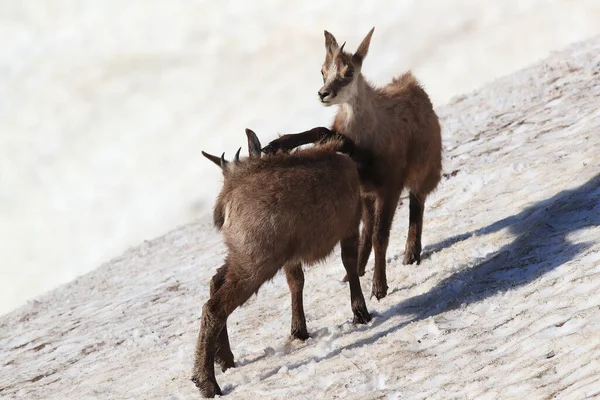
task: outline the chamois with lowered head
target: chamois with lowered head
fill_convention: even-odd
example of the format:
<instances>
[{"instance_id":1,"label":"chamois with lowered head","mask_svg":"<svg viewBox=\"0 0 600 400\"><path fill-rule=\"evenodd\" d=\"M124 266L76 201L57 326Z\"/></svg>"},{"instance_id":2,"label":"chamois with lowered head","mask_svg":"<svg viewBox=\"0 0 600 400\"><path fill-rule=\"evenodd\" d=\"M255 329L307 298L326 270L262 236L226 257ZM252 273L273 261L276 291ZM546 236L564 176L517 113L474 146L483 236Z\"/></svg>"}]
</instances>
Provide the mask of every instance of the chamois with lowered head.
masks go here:
<instances>
[{"instance_id":1,"label":"chamois with lowered head","mask_svg":"<svg viewBox=\"0 0 600 400\"><path fill-rule=\"evenodd\" d=\"M362 215L363 227L361 234L359 256L359 276L363 275L373 246L375 259L372 293L379 300L387 295L386 254L392 222L402 189L407 186L409 193L409 229L403 259L404 264L421 263L421 239L425 199L434 190L441 178L442 160L441 130L438 118L427 94L411 72L404 73L382 88L373 87L362 75L362 66L369 48L374 28L366 35L354 54L344 51L344 45L340 46L332 34L325 31L326 58L321 71L324 84L318 92L321 103L326 106L339 105L332 129L321 127L297 134L284 135L270 143L263 151L271 153L281 149L286 150L334 135L342 135L353 141L357 148L370 151L373 156L373 162L361 171L362 197L363 211Z\"/></svg>"},{"instance_id":2,"label":"chamois with lowered head","mask_svg":"<svg viewBox=\"0 0 600 400\"><path fill-rule=\"evenodd\" d=\"M214 362L218 362L224 370L234 366L233 355L230 348L226 324L228 316L280 270L284 268L292 299L292 335L303 340L308 338L302 300L304 280L302 264L313 264L328 257L337 243L341 242L341 255L350 285L351 306L355 323L365 324L371 319L364 300L357 271L359 229L361 214L360 185L356 162L347 155L338 153L349 149L349 141L331 140L321 146L289 153L261 156L261 144L253 131L247 129L249 158L240 160L238 151L233 162L203 152L204 156L222 168L224 183L215 205L213 217L214 225L221 231L227 250L225 262L211 280L210 298L203 307L192 380L207 398L221 393L214 374Z\"/></svg>"}]
</instances>

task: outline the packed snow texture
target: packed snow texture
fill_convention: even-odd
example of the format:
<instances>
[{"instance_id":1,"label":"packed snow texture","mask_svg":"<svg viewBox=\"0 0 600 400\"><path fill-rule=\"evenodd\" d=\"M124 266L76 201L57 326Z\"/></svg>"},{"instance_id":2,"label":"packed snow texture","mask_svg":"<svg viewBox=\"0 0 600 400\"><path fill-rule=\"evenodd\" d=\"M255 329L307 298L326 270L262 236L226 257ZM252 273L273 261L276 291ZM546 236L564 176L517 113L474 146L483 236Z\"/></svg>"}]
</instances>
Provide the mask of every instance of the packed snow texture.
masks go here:
<instances>
[{"instance_id":1,"label":"packed snow texture","mask_svg":"<svg viewBox=\"0 0 600 400\"><path fill-rule=\"evenodd\" d=\"M373 25L376 29L364 70L368 78L383 84L394 75L412 68L428 89L437 107L456 95L545 57L548 52L600 33L600 3L596 0L539 0L481 1L409 0L378 2L347 0L340 2L312 1L169 1L155 0L39 1L1 0L0 5L0 283L0 313L8 311L29 298L88 271L132 246L200 217L209 210L222 180L212 165L200 156L200 149L215 153L235 151L244 140L244 127L254 128L264 141L286 133L328 124L334 110L322 107L317 100L323 57L323 29L329 29L352 50Z\"/></svg>"},{"instance_id":2,"label":"packed snow texture","mask_svg":"<svg viewBox=\"0 0 600 400\"><path fill-rule=\"evenodd\" d=\"M425 215L423 262L420 266L401 266L408 215L406 205L400 206L393 226L388 263L389 295L381 301L366 301L375 319L365 327L352 325L348 286L339 282L344 274L338 251L325 263L306 270L305 306L311 338L305 342L289 339L290 298L283 274L278 276L229 319L230 338L238 367L216 375L228 399L292 399L338 398L351 399L545 398L582 399L600 395L600 38L575 45L529 68L499 80L438 110L444 128L445 176L438 189L428 200ZM0 396L7 399L197 399L200 394L189 379L202 304L207 300L209 280L224 258L224 246L207 219L184 227L134 248L96 270L0 318ZM370 293L372 261L362 282L363 292Z\"/></svg>"}]
</instances>

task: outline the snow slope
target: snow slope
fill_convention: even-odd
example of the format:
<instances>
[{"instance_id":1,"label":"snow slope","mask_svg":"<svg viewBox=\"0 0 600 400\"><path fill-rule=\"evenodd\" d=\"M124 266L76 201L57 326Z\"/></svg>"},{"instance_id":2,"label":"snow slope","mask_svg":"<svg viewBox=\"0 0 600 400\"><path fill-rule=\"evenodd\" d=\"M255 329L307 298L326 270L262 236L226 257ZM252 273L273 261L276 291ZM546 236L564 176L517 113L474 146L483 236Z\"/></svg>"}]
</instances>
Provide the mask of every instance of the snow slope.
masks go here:
<instances>
[{"instance_id":1,"label":"snow slope","mask_svg":"<svg viewBox=\"0 0 600 400\"><path fill-rule=\"evenodd\" d=\"M389 295L381 301L367 301L374 318L368 326L352 326L348 287L340 282L344 272L337 254L323 265L307 270L305 305L311 339L304 343L289 340L290 299L284 277L280 274L229 319L230 336L238 367L216 376L229 399L338 398L350 399L547 398L578 399L600 397L600 37L572 46L529 68L499 80L438 110L444 127L446 177L427 203L424 236L424 260L420 266L401 266L408 211L402 205L393 226L388 264ZM225 257L221 240L205 219L146 242L97 269L0 318L0 396L6 399L194 399L200 396L189 380L201 306L207 300L209 279ZM372 263L362 281L364 293L370 293Z\"/></svg>"},{"instance_id":2,"label":"snow slope","mask_svg":"<svg viewBox=\"0 0 600 400\"><path fill-rule=\"evenodd\" d=\"M323 29L327 28L354 48L373 25L377 27L365 68L368 77L381 84L405 69L413 68L439 106L453 95L479 87L483 82L526 65L567 44L600 33L600 3L596 0L531 0L487 1L403 0L372 3L354 0L340 2L302 1L112 0L82 1L62 0L40 1L0 0L0 314L34 296L93 268L143 240L150 239L198 217L210 208L221 179L200 155L200 149L215 152L236 150L245 127L254 128L265 140L281 133L327 124L334 110L322 107L316 99L323 56Z\"/></svg>"}]
</instances>

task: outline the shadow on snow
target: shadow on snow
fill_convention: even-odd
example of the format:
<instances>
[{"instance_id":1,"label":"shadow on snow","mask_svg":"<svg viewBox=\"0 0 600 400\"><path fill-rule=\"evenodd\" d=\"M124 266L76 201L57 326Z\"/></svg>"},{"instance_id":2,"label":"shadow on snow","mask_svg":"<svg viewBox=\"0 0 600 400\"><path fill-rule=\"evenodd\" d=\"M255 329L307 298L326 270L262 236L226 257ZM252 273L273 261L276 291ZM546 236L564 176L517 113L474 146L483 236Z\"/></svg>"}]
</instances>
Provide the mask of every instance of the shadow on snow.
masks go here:
<instances>
[{"instance_id":1,"label":"shadow on snow","mask_svg":"<svg viewBox=\"0 0 600 400\"><path fill-rule=\"evenodd\" d=\"M397 315L411 315L415 316L391 327L320 357L288 365L288 369L298 368L313 361L317 362L337 356L343 351L374 343L380 338L409 324L453 309L465 304L470 304L513 288L526 285L546 273L573 259L594 244L589 242L573 243L568 240L568 234L586 228L600 225L600 173L585 184L575 189L563 191L552 197L526 208L518 214L505 218L485 227L455 236L425 248L423 253L425 257L433 253L445 250L456 243L466 240L474 235L485 235L506 228L515 236L514 240L472 267L465 267L442 281L428 292L405 300L376 317L372 323L366 326L357 327L355 332L371 330ZM279 367L263 375L261 380L277 374Z\"/></svg>"}]
</instances>

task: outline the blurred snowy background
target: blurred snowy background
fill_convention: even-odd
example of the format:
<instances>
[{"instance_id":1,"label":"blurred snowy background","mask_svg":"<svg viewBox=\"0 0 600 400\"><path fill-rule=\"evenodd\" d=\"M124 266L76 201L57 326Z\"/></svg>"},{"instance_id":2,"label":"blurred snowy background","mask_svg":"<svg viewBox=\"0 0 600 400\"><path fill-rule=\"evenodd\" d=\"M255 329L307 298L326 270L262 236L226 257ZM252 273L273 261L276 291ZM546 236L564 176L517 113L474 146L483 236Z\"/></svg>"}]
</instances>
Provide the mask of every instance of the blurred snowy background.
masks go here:
<instances>
[{"instance_id":1,"label":"blurred snowy background","mask_svg":"<svg viewBox=\"0 0 600 400\"><path fill-rule=\"evenodd\" d=\"M466 0L403 0L372 2L349 0L341 2L311 1L215 1L101 0L83 2L68 0L36 1L0 0L0 269L0 313L7 312L30 298L94 268L138 242L154 237L209 212L221 182L219 170L200 156L200 150L231 153L245 142L244 127L254 128L264 144L279 134L328 124L335 110L322 107L317 100L323 56L323 29L329 30L352 51L373 25L376 29L364 68L365 76L382 85L395 74L411 68L425 86L437 106L492 79L529 64L566 45L600 33L600 3L596 0L547 0L479 2Z\"/></svg>"}]
</instances>

